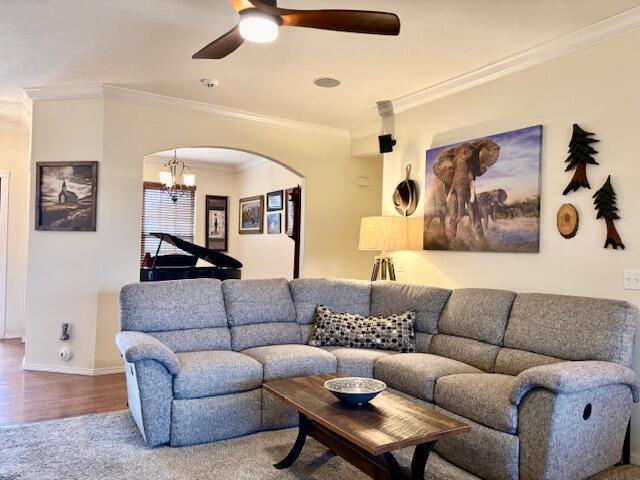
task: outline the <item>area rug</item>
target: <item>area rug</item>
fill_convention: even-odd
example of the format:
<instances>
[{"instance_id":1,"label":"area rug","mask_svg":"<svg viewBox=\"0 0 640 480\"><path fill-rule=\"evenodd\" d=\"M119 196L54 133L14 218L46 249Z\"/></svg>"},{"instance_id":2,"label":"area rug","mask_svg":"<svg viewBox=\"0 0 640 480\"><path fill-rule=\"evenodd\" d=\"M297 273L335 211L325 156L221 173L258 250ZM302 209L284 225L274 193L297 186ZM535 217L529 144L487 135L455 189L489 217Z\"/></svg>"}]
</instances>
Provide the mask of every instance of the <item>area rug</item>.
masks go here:
<instances>
[{"instance_id":1,"label":"area rug","mask_svg":"<svg viewBox=\"0 0 640 480\"><path fill-rule=\"evenodd\" d=\"M284 471L276 471L271 465L284 457L295 439L297 429L261 433L217 443L181 448L167 447L152 449L146 447L128 411L120 411L59 420L4 427L0 427L0 480L241 480L365 480L369 478L341 459L332 455L322 446L310 438L299 459L291 468ZM426 480L469 480L477 478L449 465L433 453L427 467ZM639 478L626 468L619 477L612 471L597 480ZM403 450L399 456L400 462L408 464L411 450Z\"/></svg>"},{"instance_id":2,"label":"area rug","mask_svg":"<svg viewBox=\"0 0 640 480\"><path fill-rule=\"evenodd\" d=\"M150 449L146 447L128 411L119 411L51 421L5 427L0 428L0 480L122 480L198 480L205 479L254 480L258 479L353 480L364 480L369 478L341 459L329 454L325 448L310 438L295 466L283 471L276 471L272 465L287 454L296 437L297 429L260 433L227 441L191 447Z\"/></svg>"}]
</instances>

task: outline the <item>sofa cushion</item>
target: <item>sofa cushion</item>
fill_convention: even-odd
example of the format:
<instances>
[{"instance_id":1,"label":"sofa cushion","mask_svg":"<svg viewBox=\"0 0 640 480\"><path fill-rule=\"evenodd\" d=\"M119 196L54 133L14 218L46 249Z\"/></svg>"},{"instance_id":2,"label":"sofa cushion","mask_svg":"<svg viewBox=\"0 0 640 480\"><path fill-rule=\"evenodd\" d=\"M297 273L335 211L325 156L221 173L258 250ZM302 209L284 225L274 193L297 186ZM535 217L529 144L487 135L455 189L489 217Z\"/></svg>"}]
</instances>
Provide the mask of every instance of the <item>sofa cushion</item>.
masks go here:
<instances>
[{"instance_id":1,"label":"sofa cushion","mask_svg":"<svg viewBox=\"0 0 640 480\"><path fill-rule=\"evenodd\" d=\"M379 359L388 356L394 352L390 352L372 349L355 348L328 346L321 349L328 351L336 357L337 361L337 373L343 374L349 376L373 378L374 366L375 362Z\"/></svg>"},{"instance_id":2,"label":"sofa cushion","mask_svg":"<svg viewBox=\"0 0 640 480\"><path fill-rule=\"evenodd\" d=\"M410 310L416 312L416 331L432 334L437 333L438 320L451 293L450 290L426 286L393 282L374 282L372 286L370 315L386 316L403 312Z\"/></svg>"},{"instance_id":3,"label":"sofa cushion","mask_svg":"<svg viewBox=\"0 0 640 480\"><path fill-rule=\"evenodd\" d=\"M376 361L374 367L374 378L384 381L390 387L397 389L421 399L429 402L433 402L434 388L437 379L443 376L464 373L482 373L479 369L458 361L434 355L419 353L402 353L381 358Z\"/></svg>"},{"instance_id":4,"label":"sofa cushion","mask_svg":"<svg viewBox=\"0 0 640 480\"><path fill-rule=\"evenodd\" d=\"M228 328L224 299L220 280L211 279L192 279L187 280L156 282L149 282L127 285L123 287L120 294L121 316L121 330L132 330L146 332L157 332L162 331L214 327Z\"/></svg>"},{"instance_id":5,"label":"sofa cushion","mask_svg":"<svg viewBox=\"0 0 640 480\"><path fill-rule=\"evenodd\" d=\"M491 428L505 432L515 434L518 426L518 408L510 401L510 394L516 377L505 375L482 373L484 374L461 374L446 376L438 379L435 388L434 399L436 404L441 407Z\"/></svg>"},{"instance_id":6,"label":"sofa cushion","mask_svg":"<svg viewBox=\"0 0 640 480\"><path fill-rule=\"evenodd\" d=\"M627 366L631 365L635 334L638 318L638 308L624 301L545 294L518 294L515 300L505 334L504 346L568 360L598 360L615 362Z\"/></svg>"},{"instance_id":7,"label":"sofa cushion","mask_svg":"<svg viewBox=\"0 0 640 480\"><path fill-rule=\"evenodd\" d=\"M323 305L335 311L368 316L370 311L371 284L367 282L348 280L326 279L295 279L290 281L289 285L296 311L297 322L302 325L312 324L315 319L315 312L317 305Z\"/></svg>"},{"instance_id":8,"label":"sofa cushion","mask_svg":"<svg viewBox=\"0 0 640 480\"><path fill-rule=\"evenodd\" d=\"M262 364L264 373L264 381L290 377L336 373L337 367L336 357L330 353L319 348L305 345L275 345L251 348L243 351L242 353L256 360Z\"/></svg>"},{"instance_id":9,"label":"sofa cushion","mask_svg":"<svg viewBox=\"0 0 640 480\"><path fill-rule=\"evenodd\" d=\"M290 344L302 344L302 337L300 329L296 323L288 322L278 322L276 323L263 323L251 325L244 325L231 328L231 333L233 350L240 351L250 348L267 345Z\"/></svg>"},{"instance_id":10,"label":"sofa cushion","mask_svg":"<svg viewBox=\"0 0 640 480\"><path fill-rule=\"evenodd\" d=\"M498 353L496 360L494 371L501 374L516 376L526 370L537 366L546 365L562 362L563 360L557 358L520 350L505 348L501 348Z\"/></svg>"},{"instance_id":11,"label":"sofa cushion","mask_svg":"<svg viewBox=\"0 0 640 480\"><path fill-rule=\"evenodd\" d=\"M359 315L335 312L324 306L318 305L316 309L316 317L315 330L308 343L313 346L341 346L359 348L371 348L384 350L399 351L407 353L415 351L414 312L407 312L400 314L394 314L387 317L366 317Z\"/></svg>"},{"instance_id":12,"label":"sofa cushion","mask_svg":"<svg viewBox=\"0 0 640 480\"><path fill-rule=\"evenodd\" d=\"M209 350L231 350L231 334L229 329L225 327L223 328L207 328L178 330L159 332L149 332L148 334L156 338L165 344L172 350L177 353L202 351Z\"/></svg>"},{"instance_id":13,"label":"sofa cushion","mask_svg":"<svg viewBox=\"0 0 640 480\"><path fill-rule=\"evenodd\" d=\"M178 353L181 369L174 379L174 395L176 399L191 399L247 391L260 387L263 379L262 365L254 359L236 352L226 351L204 351L198 352Z\"/></svg>"},{"instance_id":14,"label":"sofa cushion","mask_svg":"<svg viewBox=\"0 0 640 480\"><path fill-rule=\"evenodd\" d=\"M296 315L287 280L283 279L269 279L267 280L226 280L223 284L224 299L227 311L229 326L235 326L264 323L296 322Z\"/></svg>"},{"instance_id":15,"label":"sofa cushion","mask_svg":"<svg viewBox=\"0 0 640 480\"><path fill-rule=\"evenodd\" d=\"M438 332L441 333L474 339L495 345L501 345L512 305L516 294L509 291L485 289L457 289L452 292L438 324Z\"/></svg>"},{"instance_id":16,"label":"sofa cushion","mask_svg":"<svg viewBox=\"0 0 640 480\"><path fill-rule=\"evenodd\" d=\"M500 347L468 338L439 334L434 336L429 346L428 352L431 354L442 356L463 362L481 369L486 372L492 372L494 368L496 358Z\"/></svg>"}]
</instances>

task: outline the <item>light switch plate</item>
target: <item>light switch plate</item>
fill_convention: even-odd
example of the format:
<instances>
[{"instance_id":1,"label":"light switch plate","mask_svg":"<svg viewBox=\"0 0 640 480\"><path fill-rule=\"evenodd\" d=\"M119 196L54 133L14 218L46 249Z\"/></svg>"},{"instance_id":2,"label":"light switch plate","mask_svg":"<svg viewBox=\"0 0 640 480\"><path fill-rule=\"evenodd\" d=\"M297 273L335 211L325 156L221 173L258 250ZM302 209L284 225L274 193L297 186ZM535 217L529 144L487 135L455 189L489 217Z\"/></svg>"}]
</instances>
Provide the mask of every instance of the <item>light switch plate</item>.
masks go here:
<instances>
[{"instance_id":1,"label":"light switch plate","mask_svg":"<svg viewBox=\"0 0 640 480\"><path fill-rule=\"evenodd\" d=\"M640 270L624 269L624 290L640 290Z\"/></svg>"}]
</instances>

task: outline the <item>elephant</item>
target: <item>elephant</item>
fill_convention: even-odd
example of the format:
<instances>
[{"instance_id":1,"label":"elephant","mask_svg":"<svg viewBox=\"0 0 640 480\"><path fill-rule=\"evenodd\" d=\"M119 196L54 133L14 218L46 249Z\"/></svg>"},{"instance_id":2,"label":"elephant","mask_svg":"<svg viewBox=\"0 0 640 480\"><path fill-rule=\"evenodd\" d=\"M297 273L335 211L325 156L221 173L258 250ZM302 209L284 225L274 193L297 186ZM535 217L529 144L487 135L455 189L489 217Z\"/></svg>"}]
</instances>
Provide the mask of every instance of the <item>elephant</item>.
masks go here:
<instances>
[{"instance_id":1,"label":"elephant","mask_svg":"<svg viewBox=\"0 0 640 480\"><path fill-rule=\"evenodd\" d=\"M489 218L495 222L496 222L498 209L500 209L508 197L506 191L502 188L491 190L486 192L482 192L477 195L481 219L484 221L484 230L488 229Z\"/></svg>"},{"instance_id":2,"label":"elephant","mask_svg":"<svg viewBox=\"0 0 640 480\"><path fill-rule=\"evenodd\" d=\"M481 239L484 239L479 209L476 196L475 184L477 177L484 175L490 167L497 162L500 152L500 146L492 140L485 139L477 141L464 143L458 146L447 149L439 155L433 166L433 172L440 181L446 194L445 201L447 211L449 215L449 223L452 239L457 236L458 223L467 212L468 207L471 220L477 236Z\"/></svg>"}]
</instances>

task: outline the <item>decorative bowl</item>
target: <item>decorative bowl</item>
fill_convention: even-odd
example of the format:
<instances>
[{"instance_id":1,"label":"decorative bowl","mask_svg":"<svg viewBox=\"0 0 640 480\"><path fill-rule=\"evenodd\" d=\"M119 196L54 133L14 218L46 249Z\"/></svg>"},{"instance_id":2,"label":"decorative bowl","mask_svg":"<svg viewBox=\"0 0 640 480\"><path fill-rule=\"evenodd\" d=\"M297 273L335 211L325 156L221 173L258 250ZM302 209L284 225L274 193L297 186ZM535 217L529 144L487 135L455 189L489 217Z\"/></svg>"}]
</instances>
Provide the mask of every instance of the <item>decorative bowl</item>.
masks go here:
<instances>
[{"instance_id":1,"label":"decorative bowl","mask_svg":"<svg viewBox=\"0 0 640 480\"><path fill-rule=\"evenodd\" d=\"M324 387L334 395L342 402L349 405L361 405L370 401L381 392L385 390L388 386L383 382L375 379L355 377L343 377L329 380L324 383Z\"/></svg>"}]
</instances>

